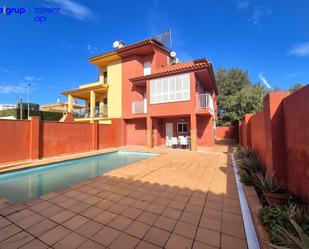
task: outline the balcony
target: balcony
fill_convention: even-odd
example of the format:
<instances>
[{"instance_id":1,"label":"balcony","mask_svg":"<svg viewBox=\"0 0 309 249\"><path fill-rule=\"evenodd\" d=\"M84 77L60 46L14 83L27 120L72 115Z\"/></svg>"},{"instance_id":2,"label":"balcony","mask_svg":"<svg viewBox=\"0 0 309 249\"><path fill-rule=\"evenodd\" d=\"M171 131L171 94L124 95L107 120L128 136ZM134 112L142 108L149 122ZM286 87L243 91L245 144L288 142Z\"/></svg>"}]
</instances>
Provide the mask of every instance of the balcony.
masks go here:
<instances>
[{"instance_id":1,"label":"balcony","mask_svg":"<svg viewBox=\"0 0 309 249\"><path fill-rule=\"evenodd\" d=\"M136 101L132 102L132 114L145 114L147 113L147 109L146 102L145 100L140 100L142 101Z\"/></svg>"},{"instance_id":2,"label":"balcony","mask_svg":"<svg viewBox=\"0 0 309 249\"><path fill-rule=\"evenodd\" d=\"M107 117L108 115L108 107L106 106L100 107L98 106L94 108L93 113L91 113L91 108L82 108L78 110L74 110L73 113L74 118L80 119L85 118L100 118Z\"/></svg>"},{"instance_id":3,"label":"balcony","mask_svg":"<svg viewBox=\"0 0 309 249\"><path fill-rule=\"evenodd\" d=\"M209 92L204 94L197 94L196 97L196 109L198 110L209 109L209 112L212 114L214 114L214 109L213 100Z\"/></svg>"}]
</instances>

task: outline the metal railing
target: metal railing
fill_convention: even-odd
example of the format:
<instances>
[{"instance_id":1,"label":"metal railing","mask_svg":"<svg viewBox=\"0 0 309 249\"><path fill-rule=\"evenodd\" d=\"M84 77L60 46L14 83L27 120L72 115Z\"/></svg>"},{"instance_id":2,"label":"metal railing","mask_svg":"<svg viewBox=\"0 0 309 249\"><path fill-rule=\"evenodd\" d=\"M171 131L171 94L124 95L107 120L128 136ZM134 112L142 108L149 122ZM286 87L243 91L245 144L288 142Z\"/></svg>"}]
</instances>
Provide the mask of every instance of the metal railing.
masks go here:
<instances>
[{"instance_id":1,"label":"metal railing","mask_svg":"<svg viewBox=\"0 0 309 249\"><path fill-rule=\"evenodd\" d=\"M107 117L108 115L108 107L106 106L101 106L103 107L96 106L98 107L94 107L93 113L91 113L91 108L82 108L77 110L73 110L73 116L76 118L98 118Z\"/></svg>"},{"instance_id":2,"label":"metal railing","mask_svg":"<svg viewBox=\"0 0 309 249\"><path fill-rule=\"evenodd\" d=\"M145 101L143 100L139 101L136 101L132 102L132 114L143 114L147 113L145 103Z\"/></svg>"},{"instance_id":3,"label":"metal railing","mask_svg":"<svg viewBox=\"0 0 309 249\"><path fill-rule=\"evenodd\" d=\"M214 111L213 100L210 93L207 93L203 94L197 94L196 97L196 109L205 109L209 108L210 113L214 114L213 113Z\"/></svg>"}]
</instances>

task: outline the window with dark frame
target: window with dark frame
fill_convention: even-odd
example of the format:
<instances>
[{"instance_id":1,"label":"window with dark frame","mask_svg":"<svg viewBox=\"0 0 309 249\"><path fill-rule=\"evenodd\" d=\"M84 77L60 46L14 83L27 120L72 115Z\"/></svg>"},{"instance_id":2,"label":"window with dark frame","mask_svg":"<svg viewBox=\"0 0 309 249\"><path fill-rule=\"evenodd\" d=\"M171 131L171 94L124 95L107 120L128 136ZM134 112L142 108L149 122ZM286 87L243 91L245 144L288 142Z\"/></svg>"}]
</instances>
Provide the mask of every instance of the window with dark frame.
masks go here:
<instances>
[{"instance_id":1,"label":"window with dark frame","mask_svg":"<svg viewBox=\"0 0 309 249\"><path fill-rule=\"evenodd\" d=\"M177 123L177 133L188 133L188 122L179 122L181 123Z\"/></svg>"}]
</instances>

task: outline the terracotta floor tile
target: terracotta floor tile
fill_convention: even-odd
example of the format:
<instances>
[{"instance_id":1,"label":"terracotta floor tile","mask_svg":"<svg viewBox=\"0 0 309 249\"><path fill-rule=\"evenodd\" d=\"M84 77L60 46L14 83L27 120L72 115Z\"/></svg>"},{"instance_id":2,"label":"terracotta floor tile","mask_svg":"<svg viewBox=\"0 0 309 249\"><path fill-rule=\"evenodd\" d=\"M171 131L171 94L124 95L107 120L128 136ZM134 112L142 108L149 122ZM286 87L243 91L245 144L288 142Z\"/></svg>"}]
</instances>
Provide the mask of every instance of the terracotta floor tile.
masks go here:
<instances>
[{"instance_id":1,"label":"terracotta floor tile","mask_svg":"<svg viewBox=\"0 0 309 249\"><path fill-rule=\"evenodd\" d=\"M20 232L21 230L20 228L13 224L11 224L5 227L0 230L0 241L2 241L8 238L9 237L14 235Z\"/></svg>"},{"instance_id":2,"label":"terracotta floor tile","mask_svg":"<svg viewBox=\"0 0 309 249\"><path fill-rule=\"evenodd\" d=\"M103 211L103 210L107 210L109 208L113 205L115 204L115 203L106 199L104 200L103 200L100 202L94 205L99 208Z\"/></svg>"},{"instance_id":3,"label":"terracotta floor tile","mask_svg":"<svg viewBox=\"0 0 309 249\"><path fill-rule=\"evenodd\" d=\"M124 211L121 215L134 220L143 212L142 210L132 207L130 207Z\"/></svg>"},{"instance_id":4,"label":"terracotta floor tile","mask_svg":"<svg viewBox=\"0 0 309 249\"><path fill-rule=\"evenodd\" d=\"M48 219L46 219L38 223L27 229L28 232L34 236L37 237L46 232L57 226L58 224Z\"/></svg>"},{"instance_id":5,"label":"terracotta floor tile","mask_svg":"<svg viewBox=\"0 0 309 249\"><path fill-rule=\"evenodd\" d=\"M98 243L103 245L107 247L121 232L112 228L106 226L95 234L91 239Z\"/></svg>"},{"instance_id":6,"label":"terracotta floor tile","mask_svg":"<svg viewBox=\"0 0 309 249\"><path fill-rule=\"evenodd\" d=\"M234 248L241 249L247 249L247 245L245 240L235 237L223 234L222 233L221 240L221 248L224 249L236 249Z\"/></svg>"},{"instance_id":7,"label":"terracotta floor tile","mask_svg":"<svg viewBox=\"0 0 309 249\"><path fill-rule=\"evenodd\" d=\"M127 234L123 233L119 235L109 246L110 249L134 249L139 242L140 240Z\"/></svg>"},{"instance_id":8,"label":"terracotta floor tile","mask_svg":"<svg viewBox=\"0 0 309 249\"><path fill-rule=\"evenodd\" d=\"M47 249L48 247L48 245L44 244L44 243L37 239L35 239L26 244L19 248L22 249Z\"/></svg>"},{"instance_id":9,"label":"terracotta floor tile","mask_svg":"<svg viewBox=\"0 0 309 249\"><path fill-rule=\"evenodd\" d=\"M145 240L154 244L158 246L163 247L168 239L170 235L170 233L161 229L160 229L153 227L146 233L146 234L143 240Z\"/></svg>"},{"instance_id":10,"label":"terracotta floor tile","mask_svg":"<svg viewBox=\"0 0 309 249\"><path fill-rule=\"evenodd\" d=\"M111 222L114 218L118 217L118 215L114 213L107 211L103 211L102 213L92 219L94 220L101 223L106 225Z\"/></svg>"},{"instance_id":11,"label":"terracotta floor tile","mask_svg":"<svg viewBox=\"0 0 309 249\"><path fill-rule=\"evenodd\" d=\"M226 212L223 212L222 220L227 222L236 224L241 225L243 225L243 222L242 217L237 215Z\"/></svg>"},{"instance_id":12,"label":"terracotta floor tile","mask_svg":"<svg viewBox=\"0 0 309 249\"><path fill-rule=\"evenodd\" d=\"M183 210L185 208L186 204L185 202L174 200L173 200L167 205L171 208L174 208L179 210Z\"/></svg>"},{"instance_id":13,"label":"terracotta floor tile","mask_svg":"<svg viewBox=\"0 0 309 249\"><path fill-rule=\"evenodd\" d=\"M135 221L129 225L129 226L125 231L125 232L138 238L142 239L147 232L150 228L150 226L146 224L136 221Z\"/></svg>"},{"instance_id":14,"label":"terracotta floor tile","mask_svg":"<svg viewBox=\"0 0 309 249\"><path fill-rule=\"evenodd\" d=\"M89 238L95 234L97 232L105 226L100 223L96 222L92 220L91 220L84 224L76 230L75 231L85 237Z\"/></svg>"},{"instance_id":15,"label":"terracotta floor tile","mask_svg":"<svg viewBox=\"0 0 309 249\"><path fill-rule=\"evenodd\" d=\"M202 214L202 216L205 216L213 219L220 220L222 219L222 212L218 211L213 209L205 208Z\"/></svg>"},{"instance_id":16,"label":"terracotta floor tile","mask_svg":"<svg viewBox=\"0 0 309 249\"><path fill-rule=\"evenodd\" d=\"M224 221L222 223L222 233L229 234L227 235L235 236L240 238L245 239L245 234L244 229L242 225L239 225L231 223Z\"/></svg>"},{"instance_id":17,"label":"terracotta floor tile","mask_svg":"<svg viewBox=\"0 0 309 249\"><path fill-rule=\"evenodd\" d=\"M141 241L136 248L137 249L159 249L162 247L159 247L153 244L146 241Z\"/></svg>"},{"instance_id":18,"label":"terracotta floor tile","mask_svg":"<svg viewBox=\"0 0 309 249\"><path fill-rule=\"evenodd\" d=\"M80 215L76 215L74 216L70 219L63 223L61 224L64 226L69 229L73 231L80 227L81 226L89 221L89 219Z\"/></svg>"},{"instance_id":19,"label":"terracotta floor tile","mask_svg":"<svg viewBox=\"0 0 309 249\"><path fill-rule=\"evenodd\" d=\"M123 198L118 202L121 204L127 205L130 206L137 201L135 200L137 199L134 199L129 197L125 197Z\"/></svg>"},{"instance_id":20,"label":"terracotta floor tile","mask_svg":"<svg viewBox=\"0 0 309 249\"><path fill-rule=\"evenodd\" d=\"M87 240L86 242L79 247L77 248L80 249L103 249L107 247L102 246L102 245L90 240Z\"/></svg>"},{"instance_id":21,"label":"terracotta floor tile","mask_svg":"<svg viewBox=\"0 0 309 249\"><path fill-rule=\"evenodd\" d=\"M205 216L203 216L201 220L199 225L202 227L206 228L220 232L221 230L221 221L216 219L209 218Z\"/></svg>"},{"instance_id":22,"label":"terracotta floor tile","mask_svg":"<svg viewBox=\"0 0 309 249\"><path fill-rule=\"evenodd\" d=\"M70 207L69 210L75 212L75 213L79 213L86 209L90 207L91 205L81 202L79 202L79 203Z\"/></svg>"},{"instance_id":23,"label":"terracotta floor tile","mask_svg":"<svg viewBox=\"0 0 309 249\"><path fill-rule=\"evenodd\" d=\"M202 211L203 211L203 207L199 205L192 204L188 204L185 208L184 210L187 212L192 213L197 215L201 215Z\"/></svg>"},{"instance_id":24,"label":"terracotta floor tile","mask_svg":"<svg viewBox=\"0 0 309 249\"><path fill-rule=\"evenodd\" d=\"M42 210L39 212L38 213L43 216L47 218L48 218L63 211L64 209L56 205L52 205L52 206L46 209Z\"/></svg>"},{"instance_id":25,"label":"terracotta floor tile","mask_svg":"<svg viewBox=\"0 0 309 249\"><path fill-rule=\"evenodd\" d=\"M200 217L199 215L194 214L187 212L183 212L180 217L180 220L187 223L194 225L198 225Z\"/></svg>"},{"instance_id":26,"label":"terracotta floor tile","mask_svg":"<svg viewBox=\"0 0 309 249\"><path fill-rule=\"evenodd\" d=\"M163 216L162 216L160 216L154 224L153 226L154 226L161 229L171 232L172 232L177 222L177 220L167 217Z\"/></svg>"},{"instance_id":27,"label":"terracotta floor tile","mask_svg":"<svg viewBox=\"0 0 309 249\"><path fill-rule=\"evenodd\" d=\"M53 204L50 203L46 201L42 201L44 202L41 202L38 204L30 207L31 210L37 212L38 212L42 210L46 209L52 206Z\"/></svg>"},{"instance_id":28,"label":"terracotta floor tile","mask_svg":"<svg viewBox=\"0 0 309 249\"><path fill-rule=\"evenodd\" d=\"M97 216L101 213L102 213L102 210L100 208L93 206L90 207L82 211L80 214L86 217L91 219L92 218L96 217Z\"/></svg>"},{"instance_id":29,"label":"terracotta floor tile","mask_svg":"<svg viewBox=\"0 0 309 249\"><path fill-rule=\"evenodd\" d=\"M76 248L86 241L86 238L85 238L80 235L76 233L72 233L67 236L59 241L55 244L53 246L54 249L74 249Z\"/></svg>"},{"instance_id":30,"label":"terracotta floor tile","mask_svg":"<svg viewBox=\"0 0 309 249\"><path fill-rule=\"evenodd\" d=\"M113 205L107 209L108 211L118 214L120 214L126 210L129 206L121 204L116 203L116 204Z\"/></svg>"},{"instance_id":31,"label":"terracotta floor tile","mask_svg":"<svg viewBox=\"0 0 309 249\"><path fill-rule=\"evenodd\" d=\"M46 218L40 215L36 214L33 214L23 219L16 222L14 223L24 229L26 229L40 222L45 219L46 219Z\"/></svg>"},{"instance_id":32,"label":"terracotta floor tile","mask_svg":"<svg viewBox=\"0 0 309 249\"><path fill-rule=\"evenodd\" d=\"M101 201L102 199L98 197L94 196L92 196L82 201L88 204L93 205Z\"/></svg>"},{"instance_id":33,"label":"terracotta floor tile","mask_svg":"<svg viewBox=\"0 0 309 249\"><path fill-rule=\"evenodd\" d=\"M13 222L15 222L23 219L35 213L32 210L28 209L24 209L20 211L10 215L6 217L8 219Z\"/></svg>"},{"instance_id":34,"label":"terracotta floor tile","mask_svg":"<svg viewBox=\"0 0 309 249\"><path fill-rule=\"evenodd\" d=\"M56 214L55 215L50 217L50 219L60 224L61 223L62 223L69 219L75 215L77 215L73 212L68 210L65 210L61 212Z\"/></svg>"},{"instance_id":35,"label":"terracotta floor tile","mask_svg":"<svg viewBox=\"0 0 309 249\"><path fill-rule=\"evenodd\" d=\"M178 219L180 217L181 213L181 211L173 208L166 208L162 214L164 216L166 216L174 219Z\"/></svg>"},{"instance_id":36,"label":"terracotta floor tile","mask_svg":"<svg viewBox=\"0 0 309 249\"><path fill-rule=\"evenodd\" d=\"M0 229L5 228L3 227L10 225L8 224L12 224L10 221L5 218L1 217L0 218Z\"/></svg>"},{"instance_id":37,"label":"terracotta floor tile","mask_svg":"<svg viewBox=\"0 0 309 249\"><path fill-rule=\"evenodd\" d=\"M206 229L199 227L197 232L196 239L197 241L208 244L209 245L216 247L220 247L220 233L216 232L212 230Z\"/></svg>"},{"instance_id":38,"label":"terracotta floor tile","mask_svg":"<svg viewBox=\"0 0 309 249\"><path fill-rule=\"evenodd\" d=\"M161 214L162 214L166 207L161 205L153 204L151 204L146 210L149 212L160 215Z\"/></svg>"},{"instance_id":39,"label":"terracotta floor tile","mask_svg":"<svg viewBox=\"0 0 309 249\"><path fill-rule=\"evenodd\" d=\"M138 209L145 210L150 204L149 202L143 201L142 200L138 200L131 206L134 207Z\"/></svg>"},{"instance_id":40,"label":"terracotta floor tile","mask_svg":"<svg viewBox=\"0 0 309 249\"><path fill-rule=\"evenodd\" d=\"M165 247L167 249L190 249L192 245L192 240L176 234L171 234L171 235Z\"/></svg>"},{"instance_id":41,"label":"terracotta floor tile","mask_svg":"<svg viewBox=\"0 0 309 249\"><path fill-rule=\"evenodd\" d=\"M0 248L7 249L13 249L18 248L22 246L30 241L34 239L34 237L24 231L21 232L11 237L6 239L6 240L0 242Z\"/></svg>"},{"instance_id":42,"label":"terracotta floor tile","mask_svg":"<svg viewBox=\"0 0 309 249\"><path fill-rule=\"evenodd\" d=\"M52 245L66 236L72 232L66 228L63 227L59 225L58 226L48 231L40 236L39 237L40 240L49 245Z\"/></svg>"},{"instance_id":43,"label":"terracotta floor tile","mask_svg":"<svg viewBox=\"0 0 309 249\"><path fill-rule=\"evenodd\" d=\"M150 213L146 211L144 211L137 219L137 221L139 221L146 224L152 225L157 220L159 216L155 214Z\"/></svg>"},{"instance_id":44,"label":"terracotta floor tile","mask_svg":"<svg viewBox=\"0 0 309 249\"><path fill-rule=\"evenodd\" d=\"M217 249L217 248L203 243L196 241L195 241L193 245L192 249Z\"/></svg>"},{"instance_id":45,"label":"terracotta floor tile","mask_svg":"<svg viewBox=\"0 0 309 249\"><path fill-rule=\"evenodd\" d=\"M197 228L198 227L181 221L178 221L173 232L174 233L185 237L191 239L193 239L195 235Z\"/></svg>"},{"instance_id":46,"label":"terracotta floor tile","mask_svg":"<svg viewBox=\"0 0 309 249\"><path fill-rule=\"evenodd\" d=\"M133 221L134 220L121 216L119 216L117 217L111 221L108 225L109 226L116 229L120 231L124 231Z\"/></svg>"}]
</instances>

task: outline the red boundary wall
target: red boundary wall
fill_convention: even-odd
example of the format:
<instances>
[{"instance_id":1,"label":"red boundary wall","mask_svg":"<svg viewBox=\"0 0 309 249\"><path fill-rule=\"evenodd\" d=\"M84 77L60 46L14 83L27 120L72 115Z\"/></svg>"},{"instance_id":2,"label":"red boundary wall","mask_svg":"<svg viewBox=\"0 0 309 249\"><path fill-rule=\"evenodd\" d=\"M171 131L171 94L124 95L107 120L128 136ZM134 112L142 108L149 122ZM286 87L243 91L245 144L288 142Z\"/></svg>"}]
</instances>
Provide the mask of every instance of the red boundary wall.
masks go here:
<instances>
[{"instance_id":1,"label":"red boundary wall","mask_svg":"<svg viewBox=\"0 0 309 249\"><path fill-rule=\"evenodd\" d=\"M308 202L309 198L309 84L289 96L289 92L273 92L264 97L263 110L255 114L246 114L243 121L239 122L239 143L244 146L253 149L264 164L271 175L275 171L275 176L278 182L283 182L285 187L293 194Z\"/></svg>"},{"instance_id":2,"label":"red boundary wall","mask_svg":"<svg viewBox=\"0 0 309 249\"><path fill-rule=\"evenodd\" d=\"M216 127L216 138L219 139L234 139L238 141L238 136L239 138L238 131L238 126L220 126Z\"/></svg>"},{"instance_id":3,"label":"red boundary wall","mask_svg":"<svg viewBox=\"0 0 309 249\"><path fill-rule=\"evenodd\" d=\"M123 145L122 136L122 119L113 119L111 124L86 123L66 122L41 121L36 117L31 117L31 120L0 120L0 164L15 162L54 156L68 154L91 151L111 147L117 147Z\"/></svg>"}]
</instances>

